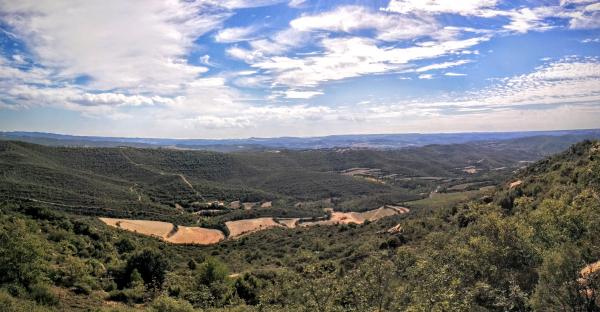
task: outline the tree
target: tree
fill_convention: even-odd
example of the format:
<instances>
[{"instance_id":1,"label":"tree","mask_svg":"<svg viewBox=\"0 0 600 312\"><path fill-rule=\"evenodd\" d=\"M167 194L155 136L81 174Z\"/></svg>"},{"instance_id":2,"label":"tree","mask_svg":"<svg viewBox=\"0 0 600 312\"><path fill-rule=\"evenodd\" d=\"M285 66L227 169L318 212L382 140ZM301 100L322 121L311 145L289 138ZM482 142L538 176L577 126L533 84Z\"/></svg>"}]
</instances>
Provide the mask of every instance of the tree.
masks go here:
<instances>
[{"instance_id":1,"label":"tree","mask_svg":"<svg viewBox=\"0 0 600 312\"><path fill-rule=\"evenodd\" d=\"M137 269L143 280L145 285L153 287L157 289L161 289L164 282L167 270L168 270L169 264L164 256L158 251L149 249L145 249L129 258L125 270L126 276L132 276L133 271Z\"/></svg>"},{"instance_id":2,"label":"tree","mask_svg":"<svg viewBox=\"0 0 600 312\"><path fill-rule=\"evenodd\" d=\"M582 277L580 272L584 264L585 264L575 246L569 246L565 245L553 250L547 254L539 271L540 276L539 281L532 299L534 307L538 310L545 311L560 311L587 312L600 311L600 307L597 300L599 283L598 272Z\"/></svg>"},{"instance_id":3,"label":"tree","mask_svg":"<svg viewBox=\"0 0 600 312\"><path fill-rule=\"evenodd\" d=\"M45 267L43 259L43 249L39 239L30 233L36 232L29 228L25 221L18 219L14 219L3 224L7 224L0 229L0 283L18 283L22 285L27 286L34 284L41 279Z\"/></svg>"}]
</instances>

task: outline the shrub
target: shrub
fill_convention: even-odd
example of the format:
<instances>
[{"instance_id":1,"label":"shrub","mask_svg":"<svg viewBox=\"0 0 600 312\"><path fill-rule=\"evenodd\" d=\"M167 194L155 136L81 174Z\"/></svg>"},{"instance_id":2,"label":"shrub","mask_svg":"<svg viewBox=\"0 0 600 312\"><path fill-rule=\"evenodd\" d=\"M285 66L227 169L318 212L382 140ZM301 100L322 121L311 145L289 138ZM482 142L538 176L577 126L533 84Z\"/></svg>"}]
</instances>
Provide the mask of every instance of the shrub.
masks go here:
<instances>
[{"instance_id":1,"label":"shrub","mask_svg":"<svg viewBox=\"0 0 600 312\"><path fill-rule=\"evenodd\" d=\"M141 252L136 254L129 259L126 266L125 271L126 276L132 276L133 270L137 270L146 285L161 289L164 282L167 269L169 265L166 259L159 251L146 249Z\"/></svg>"},{"instance_id":2,"label":"shrub","mask_svg":"<svg viewBox=\"0 0 600 312\"><path fill-rule=\"evenodd\" d=\"M58 297L53 293L47 285L41 284L36 284L31 286L29 290L31 298L35 300L37 303L47 305L58 305L59 301Z\"/></svg>"},{"instance_id":3,"label":"shrub","mask_svg":"<svg viewBox=\"0 0 600 312\"><path fill-rule=\"evenodd\" d=\"M164 295L156 298L152 303L150 307L149 311L154 312L192 312L195 310L190 303L186 301L175 299Z\"/></svg>"},{"instance_id":4,"label":"shrub","mask_svg":"<svg viewBox=\"0 0 600 312\"><path fill-rule=\"evenodd\" d=\"M27 286L35 283L39 281L45 268L42 257L42 247L38 239L31 234L32 230L28 228L26 223L22 220L10 220L6 227L0 229L0 283L10 283L15 282Z\"/></svg>"}]
</instances>

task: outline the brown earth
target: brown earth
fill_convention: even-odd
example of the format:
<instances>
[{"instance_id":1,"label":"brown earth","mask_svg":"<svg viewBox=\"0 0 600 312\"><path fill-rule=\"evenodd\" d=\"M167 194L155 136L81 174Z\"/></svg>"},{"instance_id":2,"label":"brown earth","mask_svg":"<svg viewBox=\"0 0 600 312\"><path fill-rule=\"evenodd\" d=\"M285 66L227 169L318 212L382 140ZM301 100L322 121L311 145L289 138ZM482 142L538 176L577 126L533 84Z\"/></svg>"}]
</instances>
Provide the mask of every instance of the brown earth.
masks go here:
<instances>
[{"instance_id":1,"label":"brown earth","mask_svg":"<svg viewBox=\"0 0 600 312\"><path fill-rule=\"evenodd\" d=\"M324 211L330 213L330 219L326 220L316 221L300 222L300 218L281 218L276 221L271 217L267 217L224 222L229 231L229 238L234 239L243 235L276 227L294 228L298 226L304 227L318 225L326 225L347 224L351 223L362 224L366 221L375 221L385 217L409 212L408 208L399 206L389 205L372 210L363 212L336 212L331 208L325 208ZM193 244L208 245L218 243L226 238L222 231L215 229L211 229L199 227L176 226L171 223L159 221L139 220L108 218L98 218L103 222L109 226L145 235L156 237L164 241L176 244Z\"/></svg>"},{"instance_id":2,"label":"brown earth","mask_svg":"<svg viewBox=\"0 0 600 312\"><path fill-rule=\"evenodd\" d=\"M222 231L215 229L210 229L199 227L193 227L179 226L177 231L171 236L165 239L167 241L176 244L195 244L206 245L215 244L225 239L225 236Z\"/></svg>"},{"instance_id":3,"label":"brown earth","mask_svg":"<svg viewBox=\"0 0 600 312\"><path fill-rule=\"evenodd\" d=\"M375 221L385 217L400 214L407 213L410 209L404 207L396 206L383 206L373 210L362 212L336 212L329 208L325 208L326 211L331 211L331 218L327 220L317 221L312 221L300 223L299 225L305 227L305 226L322 225L349 224L349 223L362 224L366 221Z\"/></svg>"},{"instance_id":4,"label":"brown earth","mask_svg":"<svg viewBox=\"0 0 600 312\"><path fill-rule=\"evenodd\" d=\"M522 180L519 180L515 181L509 184L509 189L511 189L520 185L523 183Z\"/></svg>"},{"instance_id":5,"label":"brown earth","mask_svg":"<svg viewBox=\"0 0 600 312\"><path fill-rule=\"evenodd\" d=\"M246 234L275 227L282 227L282 225L274 221L273 217L265 217L261 218L249 219L242 220L230 221L224 222L229 231L229 238L235 238L240 236Z\"/></svg>"},{"instance_id":6,"label":"brown earth","mask_svg":"<svg viewBox=\"0 0 600 312\"><path fill-rule=\"evenodd\" d=\"M243 208L247 210L252 209L254 207L259 203L256 202L246 202L242 203Z\"/></svg>"},{"instance_id":7,"label":"brown earth","mask_svg":"<svg viewBox=\"0 0 600 312\"><path fill-rule=\"evenodd\" d=\"M199 244L204 245L216 243L226 238L220 230L197 227L176 226L171 223L158 221L121 219L107 218L99 218L101 221L110 226L137 233L150 236L156 237L162 240L176 244Z\"/></svg>"},{"instance_id":8,"label":"brown earth","mask_svg":"<svg viewBox=\"0 0 600 312\"><path fill-rule=\"evenodd\" d=\"M101 221L110 226L145 235L157 237L162 239L166 237L174 229L174 225L170 223L166 222L159 221L139 220L119 219L109 218L99 218Z\"/></svg>"}]
</instances>

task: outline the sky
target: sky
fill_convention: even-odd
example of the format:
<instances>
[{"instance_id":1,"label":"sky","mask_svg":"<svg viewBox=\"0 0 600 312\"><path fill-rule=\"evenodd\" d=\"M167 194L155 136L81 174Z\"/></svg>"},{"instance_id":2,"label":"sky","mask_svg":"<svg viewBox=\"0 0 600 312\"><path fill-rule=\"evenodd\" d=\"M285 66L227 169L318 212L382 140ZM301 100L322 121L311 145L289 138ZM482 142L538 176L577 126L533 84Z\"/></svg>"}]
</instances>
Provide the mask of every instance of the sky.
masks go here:
<instances>
[{"instance_id":1,"label":"sky","mask_svg":"<svg viewBox=\"0 0 600 312\"><path fill-rule=\"evenodd\" d=\"M298 0L131 0L0 0L0 131L35 131L82 135L175 138L232 138L374 133L508 131L600 128L600 2L587 0L533 1L465 0L308 1Z\"/></svg>"}]
</instances>

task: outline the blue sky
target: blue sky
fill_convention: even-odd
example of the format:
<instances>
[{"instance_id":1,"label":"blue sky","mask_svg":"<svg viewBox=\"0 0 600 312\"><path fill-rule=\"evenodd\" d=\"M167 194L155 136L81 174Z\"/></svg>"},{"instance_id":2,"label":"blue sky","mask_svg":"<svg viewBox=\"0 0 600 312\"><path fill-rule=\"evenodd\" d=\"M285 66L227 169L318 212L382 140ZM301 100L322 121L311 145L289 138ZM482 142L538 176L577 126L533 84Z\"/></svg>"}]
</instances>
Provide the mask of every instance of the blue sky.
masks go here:
<instances>
[{"instance_id":1,"label":"blue sky","mask_svg":"<svg viewBox=\"0 0 600 312\"><path fill-rule=\"evenodd\" d=\"M373 133L492 131L600 128L600 2L587 0L533 1L464 0L309 1L291 0L243 0L149 1L91 0L86 1L0 0L0 131L39 131L87 135L189 138L231 138Z\"/></svg>"}]
</instances>

